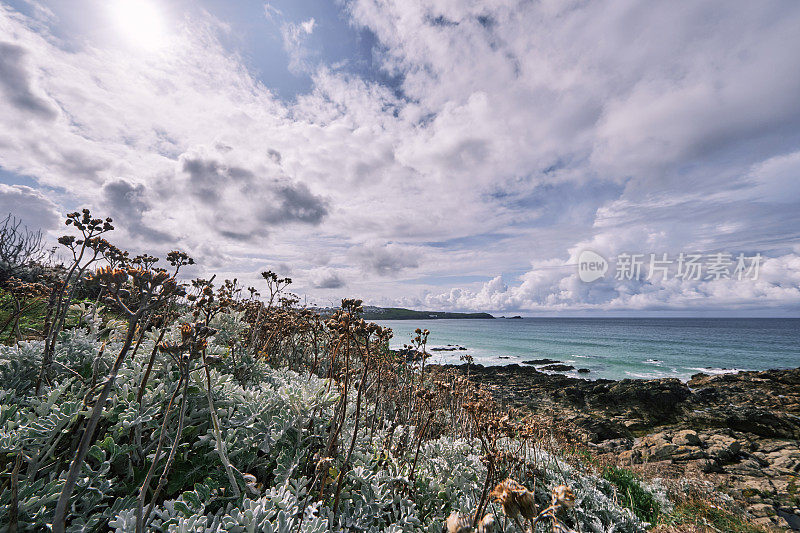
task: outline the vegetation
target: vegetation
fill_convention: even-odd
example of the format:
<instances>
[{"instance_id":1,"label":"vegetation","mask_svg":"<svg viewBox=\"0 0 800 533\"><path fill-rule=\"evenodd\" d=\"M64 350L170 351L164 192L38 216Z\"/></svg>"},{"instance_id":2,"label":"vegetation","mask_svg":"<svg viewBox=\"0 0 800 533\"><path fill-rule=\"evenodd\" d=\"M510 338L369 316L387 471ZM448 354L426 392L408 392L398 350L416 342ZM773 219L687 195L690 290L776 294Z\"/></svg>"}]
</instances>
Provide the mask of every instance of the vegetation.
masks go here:
<instances>
[{"instance_id":1,"label":"vegetation","mask_svg":"<svg viewBox=\"0 0 800 533\"><path fill-rule=\"evenodd\" d=\"M621 499L621 503L632 511L637 517L646 522L651 523L655 523L659 516L661 510L658 502L651 492L644 488L633 472L629 470L612 466L608 466L603 470L602 477L614 484Z\"/></svg>"},{"instance_id":2,"label":"vegetation","mask_svg":"<svg viewBox=\"0 0 800 533\"><path fill-rule=\"evenodd\" d=\"M741 508L717 490L711 498L707 487L700 488L693 484L685 481L669 493L673 504L671 509L660 517L659 532L684 531L723 531L727 533L762 533L764 529L753 524L744 514Z\"/></svg>"},{"instance_id":3,"label":"vegetation","mask_svg":"<svg viewBox=\"0 0 800 533\"><path fill-rule=\"evenodd\" d=\"M560 527L564 530L643 532L647 524L624 505L624 496L615 484L576 462L566 461L563 444L535 416L500 409L489 392L456 373L425 367L427 331L417 330L409 346L419 354L413 360L387 349L391 331L364 320L361 301L348 299L329 318L298 306L298 298L286 291L292 280L264 271L265 298L253 287L245 289L234 280L195 279L183 282L180 269L194 262L184 252L170 252L162 269L158 258L147 255L131 256L104 239L113 229L112 220L95 218L86 210L66 216L74 233L58 239L72 258L67 265L48 266L39 260L16 266L4 286L5 296L19 301L6 312L20 327L0 349L0 525L11 531L292 531L512 531Z\"/></svg>"}]
</instances>

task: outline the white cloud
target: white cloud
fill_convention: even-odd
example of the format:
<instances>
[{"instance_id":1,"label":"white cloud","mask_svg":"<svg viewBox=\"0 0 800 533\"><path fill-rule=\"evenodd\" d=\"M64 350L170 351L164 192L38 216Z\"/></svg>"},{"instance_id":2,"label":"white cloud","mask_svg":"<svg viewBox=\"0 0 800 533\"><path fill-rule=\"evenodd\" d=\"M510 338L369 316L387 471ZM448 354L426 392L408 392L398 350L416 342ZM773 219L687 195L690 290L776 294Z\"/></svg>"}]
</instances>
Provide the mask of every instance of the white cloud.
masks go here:
<instances>
[{"instance_id":1,"label":"white cloud","mask_svg":"<svg viewBox=\"0 0 800 533\"><path fill-rule=\"evenodd\" d=\"M0 220L10 214L32 230L50 230L59 226L60 218L59 207L41 192L30 187L19 185L8 185L0 183Z\"/></svg>"},{"instance_id":2,"label":"white cloud","mask_svg":"<svg viewBox=\"0 0 800 533\"><path fill-rule=\"evenodd\" d=\"M316 22L314 18L310 18L300 24L301 29L307 34L309 34L313 33L313 30L315 26Z\"/></svg>"},{"instance_id":3,"label":"white cloud","mask_svg":"<svg viewBox=\"0 0 800 533\"><path fill-rule=\"evenodd\" d=\"M289 102L278 99L219 38L227 26L207 15L175 28L172 47L146 56L90 42L66 46L11 9L0 6L0 41L16 53L0 65L9 74L0 92L0 167L62 189L82 203L119 218L123 245L184 247L222 275L255 276L264 263L290 265L299 287L326 299L335 286L369 300L448 308L500 310L636 309L685 306L797 306L795 276L800 223L797 150L800 133L800 65L798 61L800 6L789 2L717 2L676 6L672 3L492 2L451 1L445 2L352 0L345 5L346 14L377 37L376 60L400 85L389 87L326 67L312 44L322 37L316 17L289 23L267 2L263 12L279 25L292 70L312 74L313 90ZM650 284L639 287L615 283L580 284L569 266L583 246L611 256L622 251L760 251L770 258L759 283ZM446 275L488 275L493 281L448 288L429 280Z\"/></svg>"}]
</instances>

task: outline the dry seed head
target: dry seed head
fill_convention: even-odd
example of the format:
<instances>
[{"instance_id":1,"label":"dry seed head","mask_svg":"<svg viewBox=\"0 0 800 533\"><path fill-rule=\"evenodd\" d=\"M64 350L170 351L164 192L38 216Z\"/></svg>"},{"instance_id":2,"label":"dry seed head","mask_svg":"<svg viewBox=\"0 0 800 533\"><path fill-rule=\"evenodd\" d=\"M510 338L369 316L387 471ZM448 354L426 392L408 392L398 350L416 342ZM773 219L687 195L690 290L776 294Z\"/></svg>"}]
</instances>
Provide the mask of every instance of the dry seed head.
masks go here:
<instances>
[{"instance_id":1,"label":"dry seed head","mask_svg":"<svg viewBox=\"0 0 800 533\"><path fill-rule=\"evenodd\" d=\"M559 485L552 490L552 505L560 505L567 509L572 509L575 505L575 497L573 491L567 485Z\"/></svg>"},{"instance_id":2,"label":"dry seed head","mask_svg":"<svg viewBox=\"0 0 800 533\"><path fill-rule=\"evenodd\" d=\"M473 531L471 518L465 514L453 511L447 519L445 524L447 533L470 533Z\"/></svg>"},{"instance_id":3,"label":"dry seed head","mask_svg":"<svg viewBox=\"0 0 800 533\"><path fill-rule=\"evenodd\" d=\"M478 525L477 529L478 533L493 533L495 525L495 519L493 514L489 513L490 514L485 515Z\"/></svg>"},{"instance_id":4,"label":"dry seed head","mask_svg":"<svg viewBox=\"0 0 800 533\"><path fill-rule=\"evenodd\" d=\"M526 519L532 518L536 516L536 507L534 495L526 488L514 480L509 478L495 487L489 495L497 500L501 505L505 515L512 519L521 514Z\"/></svg>"}]
</instances>

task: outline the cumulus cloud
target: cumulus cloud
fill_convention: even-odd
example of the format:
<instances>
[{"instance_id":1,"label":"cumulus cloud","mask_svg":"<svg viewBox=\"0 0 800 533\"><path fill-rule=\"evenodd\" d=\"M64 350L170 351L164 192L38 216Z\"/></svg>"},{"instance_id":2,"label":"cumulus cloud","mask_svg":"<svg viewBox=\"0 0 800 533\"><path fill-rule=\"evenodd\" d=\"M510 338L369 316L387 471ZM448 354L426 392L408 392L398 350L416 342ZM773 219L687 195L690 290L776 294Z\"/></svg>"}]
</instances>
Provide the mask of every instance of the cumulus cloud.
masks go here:
<instances>
[{"instance_id":1,"label":"cumulus cloud","mask_svg":"<svg viewBox=\"0 0 800 533\"><path fill-rule=\"evenodd\" d=\"M417 268L419 264L419 255L424 252L419 248L415 248L392 243L381 245L374 243L369 243L356 248L354 252L354 258L363 264L367 270L381 276L393 276L407 269Z\"/></svg>"},{"instance_id":2,"label":"cumulus cloud","mask_svg":"<svg viewBox=\"0 0 800 533\"><path fill-rule=\"evenodd\" d=\"M313 295L344 287L369 301L400 302L432 308L503 310L630 310L692 307L796 309L796 259L800 254L800 198L796 189L800 133L800 62L799 4L789 2L617 3L352 0L343 3L343 16L375 39L374 61L393 82L387 85L327 66L316 48L324 21L315 17L292 21L268 3L263 11L279 28L291 69L312 75L313 89L290 100L281 100L225 44L226 25L204 13L175 29L174 43L166 53L141 56L111 47L65 45L12 9L0 5L0 33L10 54L0 54L0 96L12 105L0 107L0 164L11 172L34 177L41 186L60 187L76 201L117 211L122 230L147 245L166 235L223 274L243 279L266 264L288 264ZM761 252L766 257L764 278L754 283L579 283L571 265L584 247L611 257L621 252ZM492 281L449 284L451 276ZM361 272L336 267L352 263Z\"/></svg>"},{"instance_id":3,"label":"cumulus cloud","mask_svg":"<svg viewBox=\"0 0 800 533\"><path fill-rule=\"evenodd\" d=\"M309 271L309 277L312 287L319 289L339 289L345 287L346 283L342 276L342 274L331 268L323 267Z\"/></svg>"},{"instance_id":4,"label":"cumulus cloud","mask_svg":"<svg viewBox=\"0 0 800 533\"><path fill-rule=\"evenodd\" d=\"M102 189L104 198L110 212L114 214L118 223L122 222L127 230L131 235L144 237L147 242L159 244L174 240L174 237L163 231L152 227L152 222L145 217L150 208L150 204L147 198L146 187L142 184L134 184L120 178L106 182Z\"/></svg>"},{"instance_id":5,"label":"cumulus cloud","mask_svg":"<svg viewBox=\"0 0 800 533\"><path fill-rule=\"evenodd\" d=\"M0 217L5 218L9 213L32 229L41 229L46 231L58 227L60 220L59 208L56 204L40 191L23 185L8 185L0 183Z\"/></svg>"}]
</instances>

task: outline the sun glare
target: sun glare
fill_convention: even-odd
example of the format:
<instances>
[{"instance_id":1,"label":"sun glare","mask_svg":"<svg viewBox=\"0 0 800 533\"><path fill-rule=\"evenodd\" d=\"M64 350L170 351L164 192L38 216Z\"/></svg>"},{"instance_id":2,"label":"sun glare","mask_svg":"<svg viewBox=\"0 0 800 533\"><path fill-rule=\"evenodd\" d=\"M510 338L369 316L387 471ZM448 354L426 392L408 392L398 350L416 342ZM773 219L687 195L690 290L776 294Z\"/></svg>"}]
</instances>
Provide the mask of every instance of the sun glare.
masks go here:
<instances>
[{"instance_id":1,"label":"sun glare","mask_svg":"<svg viewBox=\"0 0 800 533\"><path fill-rule=\"evenodd\" d=\"M119 33L129 44L149 50L155 50L160 48L166 43L167 34L163 14L156 2L148 0L117 0L111 3L112 16Z\"/></svg>"}]
</instances>

